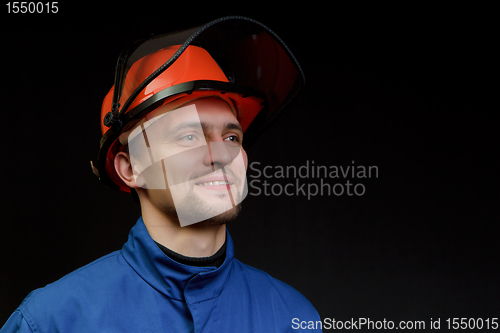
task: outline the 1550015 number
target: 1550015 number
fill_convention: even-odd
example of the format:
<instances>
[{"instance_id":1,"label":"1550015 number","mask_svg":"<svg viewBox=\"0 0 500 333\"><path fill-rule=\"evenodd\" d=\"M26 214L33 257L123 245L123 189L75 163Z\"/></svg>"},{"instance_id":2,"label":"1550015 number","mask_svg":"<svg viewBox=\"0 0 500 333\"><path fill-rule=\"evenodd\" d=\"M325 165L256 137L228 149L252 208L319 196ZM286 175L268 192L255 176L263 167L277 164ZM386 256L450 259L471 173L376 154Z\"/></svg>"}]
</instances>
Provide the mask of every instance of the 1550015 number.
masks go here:
<instances>
[{"instance_id":1,"label":"1550015 number","mask_svg":"<svg viewBox=\"0 0 500 333\"><path fill-rule=\"evenodd\" d=\"M7 5L7 9L9 14L11 13L15 14L22 13L20 14L31 13L31 14L36 13L40 14L43 13L49 13L56 14L59 10L58 6L58 2L45 2L47 3L41 2L9 2L5 5Z\"/></svg>"},{"instance_id":2,"label":"1550015 number","mask_svg":"<svg viewBox=\"0 0 500 333\"><path fill-rule=\"evenodd\" d=\"M485 329L487 330L491 329L495 330L499 328L498 318L489 318L485 319L479 318L446 318L448 329L467 329L476 330Z\"/></svg>"}]
</instances>

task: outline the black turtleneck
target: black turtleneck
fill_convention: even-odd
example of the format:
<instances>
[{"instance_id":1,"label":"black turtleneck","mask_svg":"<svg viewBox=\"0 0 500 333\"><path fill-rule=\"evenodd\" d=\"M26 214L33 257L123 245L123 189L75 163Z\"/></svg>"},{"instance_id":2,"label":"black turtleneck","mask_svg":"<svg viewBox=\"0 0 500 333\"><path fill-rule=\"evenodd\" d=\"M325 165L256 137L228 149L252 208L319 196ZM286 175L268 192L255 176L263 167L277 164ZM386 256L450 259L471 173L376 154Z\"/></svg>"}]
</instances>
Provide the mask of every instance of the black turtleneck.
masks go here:
<instances>
[{"instance_id":1,"label":"black turtleneck","mask_svg":"<svg viewBox=\"0 0 500 333\"><path fill-rule=\"evenodd\" d=\"M155 242L158 246L168 257L177 262L182 264L199 267L220 267L223 263L225 259L227 238L223 245L214 255L207 257L188 257L178 253L171 250L159 243Z\"/></svg>"}]
</instances>

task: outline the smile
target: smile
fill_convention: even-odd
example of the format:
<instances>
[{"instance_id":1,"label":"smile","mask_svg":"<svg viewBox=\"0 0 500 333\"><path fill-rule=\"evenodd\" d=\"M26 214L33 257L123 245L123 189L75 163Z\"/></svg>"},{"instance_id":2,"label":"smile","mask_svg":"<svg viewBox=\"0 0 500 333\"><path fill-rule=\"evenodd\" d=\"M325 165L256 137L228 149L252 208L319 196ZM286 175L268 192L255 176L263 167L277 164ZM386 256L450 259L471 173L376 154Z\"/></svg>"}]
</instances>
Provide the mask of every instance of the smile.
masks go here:
<instances>
[{"instance_id":1,"label":"smile","mask_svg":"<svg viewBox=\"0 0 500 333\"><path fill-rule=\"evenodd\" d=\"M226 185L232 185L225 181L210 181L209 182L199 183L194 184L198 186L203 186Z\"/></svg>"}]
</instances>

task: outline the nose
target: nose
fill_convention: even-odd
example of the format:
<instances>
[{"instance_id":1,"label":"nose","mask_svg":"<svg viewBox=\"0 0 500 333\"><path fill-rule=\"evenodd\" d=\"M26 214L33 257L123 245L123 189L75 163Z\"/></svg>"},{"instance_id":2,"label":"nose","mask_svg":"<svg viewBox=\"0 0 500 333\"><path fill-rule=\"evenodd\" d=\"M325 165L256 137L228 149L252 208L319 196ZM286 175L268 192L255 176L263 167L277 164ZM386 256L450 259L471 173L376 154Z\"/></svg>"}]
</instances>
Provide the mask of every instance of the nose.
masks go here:
<instances>
[{"instance_id":1,"label":"nose","mask_svg":"<svg viewBox=\"0 0 500 333\"><path fill-rule=\"evenodd\" d=\"M203 163L208 166L211 166L213 170L223 167L229 164L238 156L241 147L230 142L218 141L216 142L207 142L208 149L208 153L205 157Z\"/></svg>"}]
</instances>

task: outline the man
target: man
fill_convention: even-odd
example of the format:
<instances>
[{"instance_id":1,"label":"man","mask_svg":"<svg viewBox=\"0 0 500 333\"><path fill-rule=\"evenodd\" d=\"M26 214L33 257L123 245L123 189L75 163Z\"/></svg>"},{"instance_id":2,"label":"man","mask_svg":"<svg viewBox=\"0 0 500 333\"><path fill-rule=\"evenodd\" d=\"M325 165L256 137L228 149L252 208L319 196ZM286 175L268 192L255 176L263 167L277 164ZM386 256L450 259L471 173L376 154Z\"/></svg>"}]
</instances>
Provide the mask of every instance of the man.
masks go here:
<instances>
[{"instance_id":1,"label":"man","mask_svg":"<svg viewBox=\"0 0 500 333\"><path fill-rule=\"evenodd\" d=\"M140 201L142 216L130 232L129 240L120 251L113 252L45 287L32 292L12 315L0 332L281 332L294 331L293 322L316 322L320 320L316 310L298 291L262 272L234 259L232 241L224 225L236 217L247 190L245 174L248 160L243 146L247 138L252 139L293 99L303 82L301 70L288 49L274 33L256 21L240 17L226 17L197 28L157 37L135 44L123 52L118 62L114 86L104 100L102 110L103 137L97 165L93 167L94 172L107 186L135 193Z\"/></svg>"}]
</instances>

